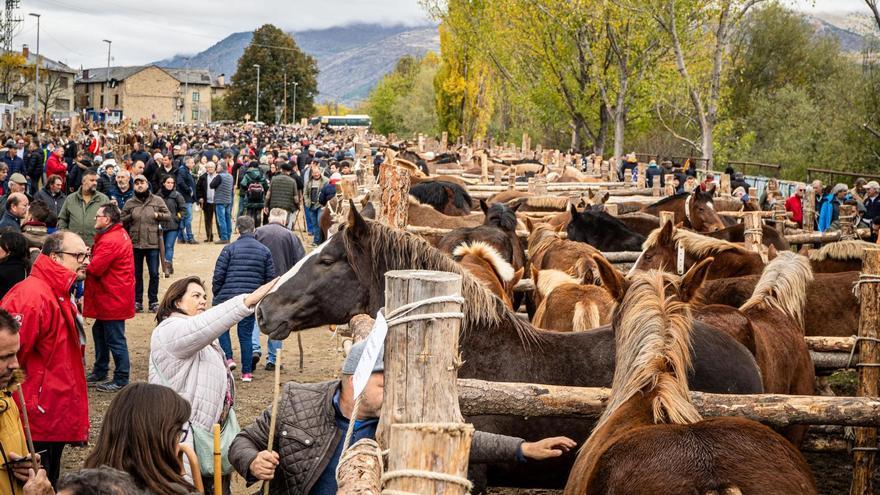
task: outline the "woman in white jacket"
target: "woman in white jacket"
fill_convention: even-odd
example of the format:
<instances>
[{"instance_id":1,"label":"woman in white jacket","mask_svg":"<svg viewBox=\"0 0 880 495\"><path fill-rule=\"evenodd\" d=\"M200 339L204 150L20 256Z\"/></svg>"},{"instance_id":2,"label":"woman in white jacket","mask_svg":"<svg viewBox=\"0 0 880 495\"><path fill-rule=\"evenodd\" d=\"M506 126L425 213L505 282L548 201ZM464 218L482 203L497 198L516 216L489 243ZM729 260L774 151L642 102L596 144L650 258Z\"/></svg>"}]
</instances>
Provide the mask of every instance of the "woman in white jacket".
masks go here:
<instances>
[{"instance_id":1,"label":"woman in white jacket","mask_svg":"<svg viewBox=\"0 0 880 495\"><path fill-rule=\"evenodd\" d=\"M269 282L250 294L243 294L207 310L207 293L199 277L187 277L171 284L164 296L157 313L158 326L152 332L149 373L149 382L164 385L173 389L191 404L192 410L185 442L193 444L200 459L203 475L207 475L212 466L210 436L213 425L220 423L223 429L223 471L231 473L226 456L229 444L239 429L233 409L235 395L234 380L225 362L225 357L217 340L220 335L241 320L252 314L257 303L271 290L276 281ZM211 476L204 476L206 494L214 492L208 489L213 480ZM229 474L223 476L224 493L229 493Z\"/></svg>"}]
</instances>

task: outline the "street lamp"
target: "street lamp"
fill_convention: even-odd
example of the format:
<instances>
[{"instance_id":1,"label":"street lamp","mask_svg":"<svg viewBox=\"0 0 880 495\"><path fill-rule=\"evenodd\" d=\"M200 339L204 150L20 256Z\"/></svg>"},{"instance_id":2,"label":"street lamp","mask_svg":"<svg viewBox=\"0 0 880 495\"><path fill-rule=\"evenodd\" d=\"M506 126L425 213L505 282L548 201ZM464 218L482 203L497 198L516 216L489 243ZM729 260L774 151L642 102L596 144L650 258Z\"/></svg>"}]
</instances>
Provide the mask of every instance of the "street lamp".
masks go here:
<instances>
[{"instance_id":1,"label":"street lamp","mask_svg":"<svg viewBox=\"0 0 880 495\"><path fill-rule=\"evenodd\" d=\"M39 45L40 35L40 14L30 13L30 16L36 17L37 21L37 32L36 55L37 60L36 65L36 71L34 97L35 97L34 106L35 127L38 127L37 122L39 118L39 71L40 59L39 55L40 51ZM25 60L25 64L27 64L27 60Z\"/></svg>"},{"instance_id":2,"label":"street lamp","mask_svg":"<svg viewBox=\"0 0 880 495\"><path fill-rule=\"evenodd\" d=\"M109 89L110 91L110 69L111 53L111 49L112 41L105 39L102 41L108 44L107 68L106 73L106 78L105 87L107 88L105 92L107 96L106 107L104 108L109 108L110 104ZM109 120L109 115L105 115L105 121Z\"/></svg>"},{"instance_id":3,"label":"street lamp","mask_svg":"<svg viewBox=\"0 0 880 495\"><path fill-rule=\"evenodd\" d=\"M253 67L255 67L257 71L257 82L256 91L255 118L255 122L259 122L259 114L260 92L260 64L254 64Z\"/></svg>"},{"instance_id":4,"label":"street lamp","mask_svg":"<svg viewBox=\"0 0 880 495\"><path fill-rule=\"evenodd\" d=\"M298 82L294 81L293 84L294 89L293 94L293 101L292 116L292 120L295 125L296 121L296 92L298 84Z\"/></svg>"}]
</instances>

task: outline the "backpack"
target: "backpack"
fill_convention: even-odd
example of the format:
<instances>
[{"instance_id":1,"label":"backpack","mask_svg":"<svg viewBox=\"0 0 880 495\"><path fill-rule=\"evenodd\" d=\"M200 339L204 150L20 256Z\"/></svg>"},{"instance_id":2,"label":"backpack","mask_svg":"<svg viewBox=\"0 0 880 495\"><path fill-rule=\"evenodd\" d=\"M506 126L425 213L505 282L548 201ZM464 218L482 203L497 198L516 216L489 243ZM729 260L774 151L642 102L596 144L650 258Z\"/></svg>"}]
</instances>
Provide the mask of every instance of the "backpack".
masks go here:
<instances>
[{"instance_id":1,"label":"backpack","mask_svg":"<svg viewBox=\"0 0 880 495\"><path fill-rule=\"evenodd\" d=\"M246 191L246 196L248 201L252 203L257 203L263 201L264 191L262 184L258 181L249 184Z\"/></svg>"}]
</instances>

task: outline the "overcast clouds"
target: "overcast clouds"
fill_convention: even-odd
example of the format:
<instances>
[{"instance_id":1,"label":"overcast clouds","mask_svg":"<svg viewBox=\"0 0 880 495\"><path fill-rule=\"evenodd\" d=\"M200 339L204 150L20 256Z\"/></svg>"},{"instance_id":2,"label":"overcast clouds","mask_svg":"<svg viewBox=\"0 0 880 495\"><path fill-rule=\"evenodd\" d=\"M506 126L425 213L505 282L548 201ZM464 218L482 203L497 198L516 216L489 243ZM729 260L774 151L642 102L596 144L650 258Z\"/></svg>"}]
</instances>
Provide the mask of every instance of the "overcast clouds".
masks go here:
<instances>
[{"instance_id":1,"label":"overcast clouds","mask_svg":"<svg viewBox=\"0 0 880 495\"><path fill-rule=\"evenodd\" d=\"M101 39L112 40L112 65L137 65L169 57L175 54L198 53L234 32L250 31L265 23L272 23L286 30L306 30L362 22L416 25L427 21L417 0L312 0L153 0L146 2L139 0L22 0L21 13L25 20L14 41L14 47L19 48L25 43L36 49L36 19L27 15L31 12L41 14L40 50L45 56L62 61L75 68L106 65L107 46ZM798 9L810 11L868 11L863 0L792 0Z\"/></svg>"}]
</instances>

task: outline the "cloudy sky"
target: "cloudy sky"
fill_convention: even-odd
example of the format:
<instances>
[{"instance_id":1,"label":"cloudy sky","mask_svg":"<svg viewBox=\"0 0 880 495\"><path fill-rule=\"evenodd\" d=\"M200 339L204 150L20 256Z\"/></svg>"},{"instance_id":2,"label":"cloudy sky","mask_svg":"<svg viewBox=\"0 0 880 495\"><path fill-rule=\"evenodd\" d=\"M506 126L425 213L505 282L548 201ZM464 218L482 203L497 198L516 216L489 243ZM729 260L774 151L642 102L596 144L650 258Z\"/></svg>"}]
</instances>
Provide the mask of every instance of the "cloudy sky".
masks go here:
<instances>
[{"instance_id":1,"label":"cloudy sky","mask_svg":"<svg viewBox=\"0 0 880 495\"><path fill-rule=\"evenodd\" d=\"M28 13L40 14L40 50L45 56L62 61L75 68L106 66L107 46L103 39L112 40L112 65L136 65L166 58L179 53L188 54L200 52L234 32L250 31L268 22L288 30L316 29L361 22L416 25L426 22L425 15L417 0L176 0L51 0L22 0L20 13L24 20L14 41L15 49L27 43L32 50L36 48L37 20ZM863 0L788 0L798 8L807 11L868 11Z\"/></svg>"}]
</instances>

